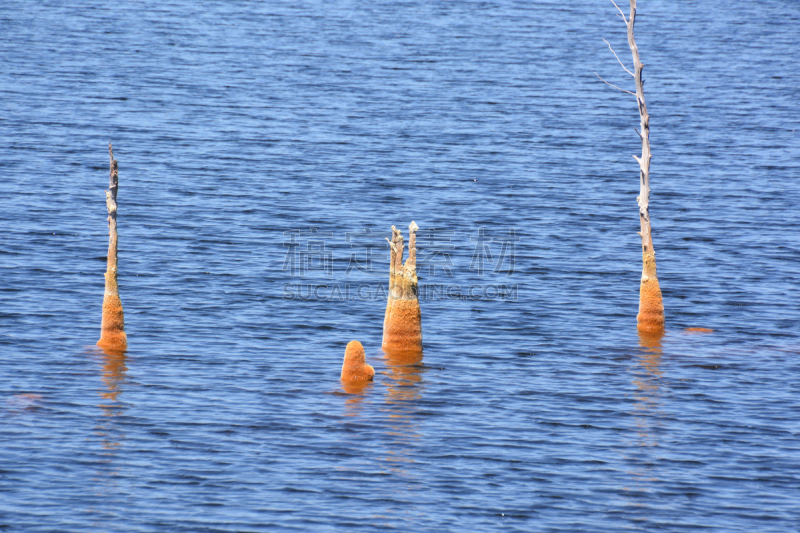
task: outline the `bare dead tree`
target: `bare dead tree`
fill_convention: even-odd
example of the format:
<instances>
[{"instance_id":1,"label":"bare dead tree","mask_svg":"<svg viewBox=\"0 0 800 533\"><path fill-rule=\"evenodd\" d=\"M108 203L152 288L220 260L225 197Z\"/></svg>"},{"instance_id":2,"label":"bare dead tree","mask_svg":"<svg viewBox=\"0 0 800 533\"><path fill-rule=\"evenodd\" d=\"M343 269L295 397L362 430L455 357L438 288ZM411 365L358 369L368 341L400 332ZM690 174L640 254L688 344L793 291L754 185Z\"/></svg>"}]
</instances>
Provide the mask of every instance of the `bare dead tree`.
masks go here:
<instances>
[{"instance_id":1,"label":"bare dead tree","mask_svg":"<svg viewBox=\"0 0 800 533\"><path fill-rule=\"evenodd\" d=\"M627 28L628 43L632 53L634 72L627 69L608 42L604 40L624 70L634 78L636 93L612 85L598 75L601 80L615 88L636 97L640 119L640 131L636 131L642 142L642 156L633 156L640 165L640 193L637 199L639 208L640 226L639 234L642 241L643 270L640 286L640 301L637 321L639 330L655 332L664 330L664 311L662 295L657 277L655 254L653 246L649 209L650 187L649 182L651 154L649 136L650 131L648 114L644 96L642 73L644 65L641 61L634 37L634 26L636 14L636 0L630 0L630 12L628 18L615 2L611 0Z\"/></svg>"},{"instance_id":2,"label":"bare dead tree","mask_svg":"<svg viewBox=\"0 0 800 533\"><path fill-rule=\"evenodd\" d=\"M116 201L118 186L118 165L114 157L111 143L109 143L110 170L109 179L109 189L106 193L106 201L108 214L109 242L107 261L107 270L105 274L105 288L101 328L101 338L97 344L102 348L113 350L124 350L127 346L127 339L124 329L124 314L119 295L117 276L118 240L117 229L117 205Z\"/></svg>"}]
</instances>

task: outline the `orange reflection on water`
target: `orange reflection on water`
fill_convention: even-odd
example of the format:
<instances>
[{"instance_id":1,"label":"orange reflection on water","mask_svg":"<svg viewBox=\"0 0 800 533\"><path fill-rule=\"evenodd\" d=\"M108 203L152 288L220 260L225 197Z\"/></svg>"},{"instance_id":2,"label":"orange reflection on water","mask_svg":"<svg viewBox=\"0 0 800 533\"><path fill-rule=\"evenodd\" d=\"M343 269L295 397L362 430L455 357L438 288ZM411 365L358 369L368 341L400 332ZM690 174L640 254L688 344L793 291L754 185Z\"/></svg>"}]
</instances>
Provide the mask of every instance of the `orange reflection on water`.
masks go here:
<instances>
[{"instance_id":1,"label":"orange reflection on water","mask_svg":"<svg viewBox=\"0 0 800 533\"><path fill-rule=\"evenodd\" d=\"M346 416L355 416L359 413L361 404L373 385L373 381L357 381L355 382L341 381L342 389L349 397L345 400Z\"/></svg>"},{"instance_id":2,"label":"orange reflection on water","mask_svg":"<svg viewBox=\"0 0 800 533\"><path fill-rule=\"evenodd\" d=\"M650 376L661 377L660 365L663 352L662 340L665 332L643 332L639 331L639 344L642 349L640 359L641 364Z\"/></svg>"},{"instance_id":3,"label":"orange reflection on water","mask_svg":"<svg viewBox=\"0 0 800 533\"><path fill-rule=\"evenodd\" d=\"M391 380L388 386L388 399L389 403L394 403L419 399L421 392L420 385L422 381L421 371L422 369L423 351L405 351L401 352L384 353L384 360L390 372L389 376Z\"/></svg>"},{"instance_id":4,"label":"orange reflection on water","mask_svg":"<svg viewBox=\"0 0 800 533\"><path fill-rule=\"evenodd\" d=\"M120 446L119 439L113 435L112 426L113 418L123 413L124 408L119 402L119 397L122 392L122 387L125 382L127 369L126 364L126 351L106 348L101 348L102 354L102 372L101 377L106 389L100 391L100 395L105 401L98 405L103 410L104 420L97 428L97 432L103 439L103 447L107 450L113 450Z\"/></svg>"},{"instance_id":5,"label":"orange reflection on water","mask_svg":"<svg viewBox=\"0 0 800 533\"><path fill-rule=\"evenodd\" d=\"M634 409L633 416L636 429L636 440L633 447L628 450L627 459L635 466L628 472L633 478L633 486L624 489L642 492L649 492L651 483L656 482L657 478L652 471L652 461L650 449L658 446L657 438L655 431L660 425L661 392L660 383L662 376L661 366L663 354L662 338L665 332L647 332L639 331L639 352L638 367L634 369L634 378L632 382L636 389L634 393ZM633 502L632 505L640 506L642 502Z\"/></svg>"},{"instance_id":6,"label":"orange reflection on water","mask_svg":"<svg viewBox=\"0 0 800 533\"><path fill-rule=\"evenodd\" d=\"M657 419L654 423L654 416L659 413L660 403L660 380L662 376L662 371L660 367L663 354L662 339L665 332L643 332L639 331L640 356L639 361L642 372L637 372L633 382L637 389L634 395L636 401L634 414L639 438L638 446L657 446L656 438L652 431L654 426L658 424Z\"/></svg>"},{"instance_id":7,"label":"orange reflection on water","mask_svg":"<svg viewBox=\"0 0 800 533\"><path fill-rule=\"evenodd\" d=\"M92 350L93 355L99 355L100 367L100 376L103 386L98 391L102 400L99 406L102 411L102 416L97 417L97 422L94 433L100 438L103 451L96 464L97 468L93 486L96 495L106 501L113 501L118 495L118 465L115 459L121 448L121 443L125 436L120 430L117 424L116 418L124 413L126 407L119 401L126 379L126 351L112 348L98 348ZM94 513L98 511L90 507L89 512Z\"/></svg>"},{"instance_id":8,"label":"orange reflection on water","mask_svg":"<svg viewBox=\"0 0 800 533\"><path fill-rule=\"evenodd\" d=\"M423 372L424 368L422 364L423 354L421 350L409 351L384 353L384 361L388 370L388 376L386 400L388 419L387 434L390 438L386 460L397 466L391 469L404 474L402 469L397 467L401 463L414 463L412 445L420 439L416 417L416 401L420 399L424 390Z\"/></svg>"},{"instance_id":9,"label":"orange reflection on water","mask_svg":"<svg viewBox=\"0 0 800 533\"><path fill-rule=\"evenodd\" d=\"M125 366L126 356L124 350L118 350L102 349L103 355L103 370L102 379L106 386L108 392L102 392L101 395L104 399L109 399L113 401L117 401L117 397L121 392L121 384L124 383L127 367Z\"/></svg>"}]
</instances>

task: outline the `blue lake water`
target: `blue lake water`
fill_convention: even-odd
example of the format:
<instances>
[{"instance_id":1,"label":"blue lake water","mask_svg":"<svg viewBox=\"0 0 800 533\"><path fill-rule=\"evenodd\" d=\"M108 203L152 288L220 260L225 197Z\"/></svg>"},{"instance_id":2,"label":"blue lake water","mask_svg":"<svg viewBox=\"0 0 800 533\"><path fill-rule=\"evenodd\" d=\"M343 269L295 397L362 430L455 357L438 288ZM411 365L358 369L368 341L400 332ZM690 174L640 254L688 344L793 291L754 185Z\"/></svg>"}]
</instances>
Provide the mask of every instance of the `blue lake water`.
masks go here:
<instances>
[{"instance_id":1,"label":"blue lake water","mask_svg":"<svg viewBox=\"0 0 800 533\"><path fill-rule=\"evenodd\" d=\"M653 152L651 214L668 330L661 339L640 338L635 330L641 263L638 212L638 116L634 99L600 82L594 72L629 90L634 87L602 39L630 65L624 26L610 1L497 1L95 2L6 0L0 10L0 527L13 531L489 531L795 531L800 527L800 4L794 0L748 2L640 0L636 35L644 67ZM385 357L380 350L391 224L405 229L413 219L419 224L425 359L411 365ZM119 163L120 285L130 349L121 357L94 348L99 335L107 242L105 195L110 140ZM345 344L360 339L376 372L375 383L357 392L344 390L338 380ZM688 327L712 328L711 334L688 334Z\"/></svg>"}]
</instances>

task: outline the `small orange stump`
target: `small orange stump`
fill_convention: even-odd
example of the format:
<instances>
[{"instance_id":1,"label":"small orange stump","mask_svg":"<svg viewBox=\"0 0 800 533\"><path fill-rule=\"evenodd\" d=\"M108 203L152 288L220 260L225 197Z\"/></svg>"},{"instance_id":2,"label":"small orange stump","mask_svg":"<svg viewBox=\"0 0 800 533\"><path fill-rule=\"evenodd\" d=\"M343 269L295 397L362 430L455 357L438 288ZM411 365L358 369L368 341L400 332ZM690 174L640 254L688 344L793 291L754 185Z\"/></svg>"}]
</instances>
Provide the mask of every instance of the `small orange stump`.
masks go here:
<instances>
[{"instance_id":1,"label":"small orange stump","mask_svg":"<svg viewBox=\"0 0 800 533\"><path fill-rule=\"evenodd\" d=\"M409 227L409 257L403 265L404 242L401 232L392 226L393 238L389 243L391 248L390 271L390 281L384 325L382 347L385 352L417 352L422 350L421 312L418 297L418 279L416 273L416 251L415 244L418 227L413 220Z\"/></svg>"},{"instance_id":2,"label":"small orange stump","mask_svg":"<svg viewBox=\"0 0 800 533\"><path fill-rule=\"evenodd\" d=\"M662 295L656 273L656 268L655 255L651 253L643 253L643 272L640 287L640 297L639 312L637 316L637 327L639 331L650 332L656 332L663 331L665 326L664 309Z\"/></svg>"},{"instance_id":3,"label":"small orange stump","mask_svg":"<svg viewBox=\"0 0 800 533\"><path fill-rule=\"evenodd\" d=\"M375 372L373 367L366 363L366 358L364 349L362 345L359 341L354 340L349 342L346 349L341 374L341 380L347 382L368 382L374 379Z\"/></svg>"}]
</instances>

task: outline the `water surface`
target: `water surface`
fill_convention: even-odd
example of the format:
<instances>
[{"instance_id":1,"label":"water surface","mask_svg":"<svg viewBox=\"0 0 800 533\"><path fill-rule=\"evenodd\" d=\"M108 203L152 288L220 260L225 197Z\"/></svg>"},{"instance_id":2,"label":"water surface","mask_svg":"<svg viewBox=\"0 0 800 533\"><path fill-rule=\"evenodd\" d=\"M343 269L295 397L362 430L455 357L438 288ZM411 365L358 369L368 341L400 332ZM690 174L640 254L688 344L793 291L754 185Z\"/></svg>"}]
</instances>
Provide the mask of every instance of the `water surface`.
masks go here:
<instances>
[{"instance_id":1,"label":"water surface","mask_svg":"<svg viewBox=\"0 0 800 533\"><path fill-rule=\"evenodd\" d=\"M681 2L642 1L636 29L645 72L653 151L651 216L669 330L662 339L636 335L639 262L636 102L595 78L633 88L602 37L628 62L624 27L610 3L600 1L378 2L28 2L8 0L0 17L0 525L15 530L204 531L487 531L789 531L800 527L799 326L800 80L800 4L790 0ZM425 353L422 362L386 358L380 351L390 225L406 228L413 219L423 228L421 283L451 292L422 302ZM124 356L97 351L107 242L105 202L109 139L119 162L120 287L130 345ZM345 344L360 339L378 375L363 390L343 390L338 379ZM491 292L499 286L516 287L513 299ZM333 293L349 284L357 291L346 298ZM712 334L687 334L687 327L712 328Z\"/></svg>"}]
</instances>

